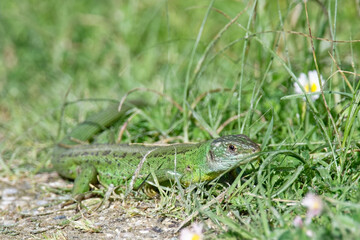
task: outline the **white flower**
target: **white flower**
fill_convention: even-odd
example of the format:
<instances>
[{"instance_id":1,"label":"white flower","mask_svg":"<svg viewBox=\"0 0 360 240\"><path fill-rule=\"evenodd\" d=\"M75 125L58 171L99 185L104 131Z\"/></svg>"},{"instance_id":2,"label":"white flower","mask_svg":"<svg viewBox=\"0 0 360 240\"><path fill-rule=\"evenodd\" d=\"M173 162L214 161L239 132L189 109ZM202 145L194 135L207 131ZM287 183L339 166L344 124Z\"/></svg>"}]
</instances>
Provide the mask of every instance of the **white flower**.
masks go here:
<instances>
[{"instance_id":1,"label":"white flower","mask_svg":"<svg viewBox=\"0 0 360 240\"><path fill-rule=\"evenodd\" d=\"M312 93L319 92L319 94L313 95L310 96L313 101L317 99L318 98L320 93L321 87L319 83L318 76L316 70L312 70L314 71L309 71L307 75L303 73L301 73L298 79L300 83L304 89L306 93ZM296 93L301 94L303 93L300 86L295 82L294 86L295 90ZM320 74L321 81L321 85L323 85L324 81L322 76Z\"/></svg>"},{"instance_id":2,"label":"white flower","mask_svg":"<svg viewBox=\"0 0 360 240\"><path fill-rule=\"evenodd\" d=\"M203 231L203 226L202 224L194 223L189 227L185 228L180 232L180 240L202 240L203 238L202 229Z\"/></svg>"},{"instance_id":3,"label":"white flower","mask_svg":"<svg viewBox=\"0 0 360 240\"><path fill-rule=\"evenodd\" d=\"M302 205L306 207L308 209L307 213L306 224L308 224L310 223L312 218L318 216L322 213L324 205L322 200L321 197L312 193L308 193L305 197L302 202Z\"/></svg>"}]
</instances>

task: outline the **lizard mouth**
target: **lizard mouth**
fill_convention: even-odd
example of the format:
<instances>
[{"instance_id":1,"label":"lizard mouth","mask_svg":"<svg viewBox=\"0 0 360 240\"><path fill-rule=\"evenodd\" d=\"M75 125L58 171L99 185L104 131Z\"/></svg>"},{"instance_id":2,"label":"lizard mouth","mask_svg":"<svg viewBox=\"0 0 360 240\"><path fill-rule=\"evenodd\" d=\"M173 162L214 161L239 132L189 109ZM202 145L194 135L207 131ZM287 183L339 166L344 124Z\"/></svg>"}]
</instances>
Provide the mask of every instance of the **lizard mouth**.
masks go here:
<instances>
[{"instance_id":1,"label":"lizard mouth","mask_svg":"<svg viewBox=\"0 0 360 240\"><path fill-rule=\"evenodd\" d=\"M255 143L254 142L252 152L255 153L257 153L261 151L261 149L259 145Z\"/></svg>"}]
</instances>

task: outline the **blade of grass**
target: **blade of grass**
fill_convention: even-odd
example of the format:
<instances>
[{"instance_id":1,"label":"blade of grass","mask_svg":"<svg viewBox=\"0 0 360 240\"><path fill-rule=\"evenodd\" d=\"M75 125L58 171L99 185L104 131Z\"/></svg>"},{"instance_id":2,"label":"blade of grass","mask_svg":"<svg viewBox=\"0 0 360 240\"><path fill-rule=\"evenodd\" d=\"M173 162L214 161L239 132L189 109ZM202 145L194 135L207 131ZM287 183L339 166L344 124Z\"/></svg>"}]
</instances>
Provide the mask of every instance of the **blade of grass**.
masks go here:
<instances>
[{"instance_id":1,"label":"blade of grass","mask_svg":"<svg viewBox=\"0 0 360 240\"><path fill-rule=\"evenodd\" d=\"M211 137L215 138L219 137L218 132L217 134L216 130L212 129L209 125L203 118L203 117L194 110L188 104L188 108L191 112L195 119L199 122L200 126L204 129L209 133Z\"/></svg>"},{"instance_id":2,"label":"blade of grass","mask_svg":"<svg viewBox=\"0 0 360 240\"><path fill-rule=\"evenodd\" d=\"M300 165L296 170L292 176L280 187L278 191L271 196L273 198L280 194L290 187L295 181L299 176L302 171L303 171L304 167L303 165Z\"/></svg>"},{"instance_id":3,"label":"blade of grass","mask_svg":"<svg viewBox=\"0 0 360 240\"><path fill-rule=\"evenodd\" d=\"M249 38L248 38L250 31L250 25L252 21L257 4L257 0L255 0L252 7L248 20L247 26L245 30L245 38L242 51L241 58L240 75L239 79L238 96L238 115L242 114L241 113L241 107L242 91L242 87L244 75L245 57L247 47L248 49L248 44ZM246 115L244 119L242 126L239 117L238 122L238 127L240 131L240 133L243 133L243 131L246 121L248 115Z\"/></svg>"},{"instance_id":4,"label":"blade of grass","mask_svg":"<svg viewBox=\"0 0 360 240\"><path fill-rule=\"evenodd\" d=\"M268 145L269 140L270 140L273 129L273 124L274 120L273 117L273 113L271 119L271 120L269 124L268 123L268 127L263 139L262 146L261 144L261 149L265 149Z\"/></svg>"},{"instance_id":5,"label":"blade of grass","mask_svg":"<svg viewBox=\"0 0 360 240\"><path fill-rule=\"evenodd\" d=\"M259 236L256 235L248 231L241 226L241 225L234 223L234 221L228 217L224 216L219 216L209 211L204 211L203 213L213 219L215 219L220 222L221 222L231 229L233 231L240 235L242 238L249 239L259 239Z\"/></svg>"},{"instance_id":6,"label":"blade of grass","mask_svg":"<svg viewBox=\"0 0 360 240\"><path fill-rule=\"evenodd\" d=\"M206 12L201 25L195 42L191 54L189 61L189 62L186 73L184 89L183 98L183 121L184 119L183 126L183 131L185 143L189 141L188 134L188 116L187 112L188 102L188 95L190 84L191 86L190 79L190 74L195 57L195 54L202 35L205 25L206 22L211 11L213 4L215 0L212 0L209 4L208 8ZM192 80L195 81L196 79Z\"/></svg>"}]
</instances>

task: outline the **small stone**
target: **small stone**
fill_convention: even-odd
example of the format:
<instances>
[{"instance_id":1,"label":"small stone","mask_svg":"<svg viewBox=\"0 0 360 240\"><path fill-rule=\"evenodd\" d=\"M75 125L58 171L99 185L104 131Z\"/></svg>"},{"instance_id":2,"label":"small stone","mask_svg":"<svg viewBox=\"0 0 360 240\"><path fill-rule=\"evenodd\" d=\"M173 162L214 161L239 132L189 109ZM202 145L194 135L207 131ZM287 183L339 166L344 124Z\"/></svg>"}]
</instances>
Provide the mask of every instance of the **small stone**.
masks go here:
<instances>
[{"instance_id":1,"label":"small stone","mask_svg":"<svg viewBox=\"0 0 360 240\"><path fill-rule=\"evenodd\" d=\"M16 222L13 220L4 220L2 224L4 227L12 227L16 225Z\"/></svg>"},{"instance_id":2,"label":"small stone","mask_svg":"<svg viewBox=\"0 0 360 240\"><path fill-rule=\"evenodd\" d=\"M160 228L156 226L152 228L153 231L157 233L160 233L164 231Z\"/></svg>"},{"instance_id":3,"label":"small stone","mask_svg":"<svg viewBox=\"0 0 360 240\"><path fill-rule=\"evenodd\" d=\"M61 220L66 219L66 216L64 215L58 215L60 216L56 216L52 219L57 220Z\"/></svg>"},{"instance_id":4,"label":"small stone","mask_svg":"<svg viewBox=\"0 0 360 240\"><path fill-rule=\"evenodd\" d=\"M22 195L21 200L28 201L33 201L33 198L29 196L23 196Z\"/></svg>"},{"instance_id":5,"label":"small stone","mask_svg":"<svg viewBox=\"0 0 360 240\"><path fill-rule=\"evenodd\" d=\"M107 232L106 237L112 239L114 238L114 235L109 233L108 234Z\"/></svg>"},{"instance_id":6,"label":"small stone","mask_svg":"<svg viewBox=\"0 0 360 240\"><path fill-rule=\"evenodd\" d=\"M36 204L39 206L43 206L48 204L49 202L45 200L40 200L36 201Z\"/></svg>"},{"instance_id":7,"label":"small stone","mask_svg":"<svg viewBox=\"0 0 360 240\"><path fill-rule=\"evenodd\" d=\"M16 202L15 200L15 206L21 208L28 206L28 202L26 201L21 200L17 200Z\"/></svg>"},{"instance_id":8,"label":"small stone","mask_svg":"<svg viewBox=\"0 0 360 240\"><path fill-rule=\"evenodd\" d=\"M11 202L15 201L16 197L12 196L4 195L2 197L3 202Z\"/></svg>"},{"instance_id":9,"label":"small stone","mask_svg":"<svg viewBox=\"0 0 360 240\"><path fill-rule=\"evenodd\" d=\"M7 188L3 189L2 193L3 197L6 196L10 195L14 195L18 193L18 190L15 188Z\"/></svg>"}]
</instances>

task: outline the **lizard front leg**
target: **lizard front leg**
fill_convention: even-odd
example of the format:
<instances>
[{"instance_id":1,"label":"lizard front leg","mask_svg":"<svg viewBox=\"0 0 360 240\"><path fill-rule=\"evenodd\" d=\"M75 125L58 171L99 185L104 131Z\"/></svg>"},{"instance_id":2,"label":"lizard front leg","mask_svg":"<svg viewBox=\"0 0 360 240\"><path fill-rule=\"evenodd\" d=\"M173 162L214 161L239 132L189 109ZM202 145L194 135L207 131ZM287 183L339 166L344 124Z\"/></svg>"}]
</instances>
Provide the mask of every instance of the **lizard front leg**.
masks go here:
<instances>
[{"instance_id":1,"label":"lizard front leg","mask_svg":"<svg viewBox=\"0 0 360 240\"><path fill-rule=\"evenodd\" d=\"M89 191L89 184L92 183L96 183L97 181L97 171L95 167L91 164L85 163L79 166L77 170L77 175L75 179L72 191L73 196L84 193Z\"/></svg>"}]
</instances>

